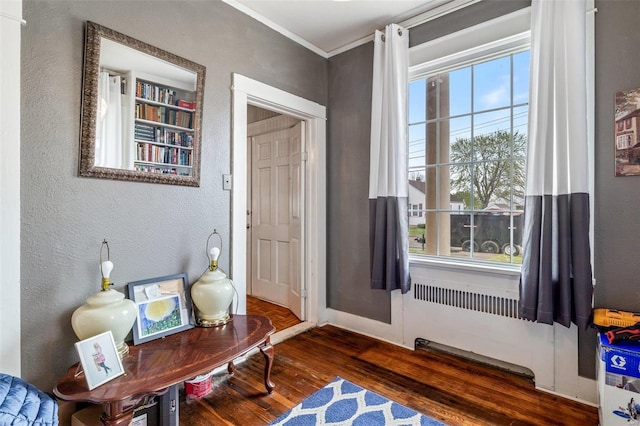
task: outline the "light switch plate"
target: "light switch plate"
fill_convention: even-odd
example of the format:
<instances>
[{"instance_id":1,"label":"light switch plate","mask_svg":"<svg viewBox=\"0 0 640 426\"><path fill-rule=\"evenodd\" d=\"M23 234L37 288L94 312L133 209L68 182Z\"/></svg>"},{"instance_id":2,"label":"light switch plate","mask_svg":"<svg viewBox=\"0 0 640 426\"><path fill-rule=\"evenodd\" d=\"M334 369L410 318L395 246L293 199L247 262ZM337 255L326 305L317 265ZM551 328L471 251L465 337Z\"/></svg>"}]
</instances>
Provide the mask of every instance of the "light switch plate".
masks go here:
<instances>
[{"instance_id":1,"label":"light switch plate","mask_svg":"<svg viewBox=\"0 0 640 426\"><path fill-rule=\"evenodd\" d=\"M229 174L223 174L223 190L228 190L229 192L232 188L232 176Z\"/></svg>"}]
</instances>

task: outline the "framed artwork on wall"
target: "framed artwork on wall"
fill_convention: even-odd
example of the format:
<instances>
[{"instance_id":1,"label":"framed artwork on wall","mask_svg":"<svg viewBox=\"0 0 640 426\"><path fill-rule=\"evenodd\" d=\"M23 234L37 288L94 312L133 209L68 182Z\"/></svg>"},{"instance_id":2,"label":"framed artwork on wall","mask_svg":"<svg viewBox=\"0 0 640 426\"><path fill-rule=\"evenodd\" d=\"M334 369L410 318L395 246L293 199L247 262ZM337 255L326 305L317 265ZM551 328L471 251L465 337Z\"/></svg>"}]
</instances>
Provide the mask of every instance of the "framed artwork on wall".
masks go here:
<instances>
[{"instance_id":1,"label":"framed artwork on wall","mask_svg":"<svg viewBox=\"0 0 640 426\"><path fill-rule=\"evenodd\" d=\"M615 96L615 119L614 128L615 170L615 176L633 176L640 175L640 88L618 91Z\"/></svg>"},{"instance_id":2,"label":"framed artwork on wall","mask_svg":"<svg viewBox=\"0 0 640 426\"><path fill-rule=\"evenodd\" d=\"M128 283L128 290L129 298L135 302L137 310L137 315L133 330L134 346L142 343L189 329L194 327L188 277L186 273L172 275L132 282Z\"/></svg>"}]
</instances>

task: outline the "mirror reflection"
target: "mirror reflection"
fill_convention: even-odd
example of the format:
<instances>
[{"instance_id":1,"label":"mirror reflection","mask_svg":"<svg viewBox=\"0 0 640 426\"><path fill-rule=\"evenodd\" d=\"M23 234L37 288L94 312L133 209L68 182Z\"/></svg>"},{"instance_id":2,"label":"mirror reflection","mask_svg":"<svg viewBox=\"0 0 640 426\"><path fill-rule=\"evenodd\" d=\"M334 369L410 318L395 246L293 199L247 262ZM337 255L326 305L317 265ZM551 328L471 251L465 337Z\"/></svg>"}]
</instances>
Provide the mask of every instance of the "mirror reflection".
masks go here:
<instances>
[{"instance_id":1,"label":"mirror reflection","mask_svg":"<svg viewBox=\"0 0 640 426\"><path fill-rule=\"evenodd\" d=\"M85 64L83 90L83 117L81 143L80 175L94 177L199 186L200 131L204 77L204 67L88 21L85 49Z\"/></svg>"}]
</instances>

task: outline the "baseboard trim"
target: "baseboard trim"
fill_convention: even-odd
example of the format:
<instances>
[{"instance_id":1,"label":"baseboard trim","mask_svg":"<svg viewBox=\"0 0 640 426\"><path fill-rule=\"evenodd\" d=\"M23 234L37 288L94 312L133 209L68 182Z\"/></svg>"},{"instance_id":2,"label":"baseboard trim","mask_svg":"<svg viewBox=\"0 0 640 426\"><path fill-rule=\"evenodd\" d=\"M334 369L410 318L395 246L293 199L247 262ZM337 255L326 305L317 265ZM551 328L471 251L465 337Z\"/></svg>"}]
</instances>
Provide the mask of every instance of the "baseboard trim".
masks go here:
<instances>
[{"instance_id":1,"label":"baseboard trim","mask_svg":"<svg viewBox=\"0 0 640 426\"><path fill-rule=\"evenodd\" d=\"M316 322L305 321L295 325L279 331L273 334L270 339L271 343L274 345L297 335L315 327L316 327Z\"/></svg>"},{"instance_id":2,"label":"baseboard trim","mask_svg":"<svg viewBox=\"0 0 640 426\"><path fill-rule=\"evenodd\" d=\"M578 386L577 384L578 393L575 397L560 393L551 390L536 386L537 390L580 403L598 408L599 406L597 399L597 384L595 380L578 376Z\"/></svg>"},{"instance_id":3,"label":"baseboard trim","mask_svg":"<svg viewBox=\"0 0 640 426\"><path fill-rule=\"evenodd\" d=\"M328 308L327 311L328 320L327 324L350 331L403 347L413 350L414 346L408 346L399 341L398 336L402 336L402 331L397 329L394 325L362 317L349 313Z\"/></svg>"}]
</instances>

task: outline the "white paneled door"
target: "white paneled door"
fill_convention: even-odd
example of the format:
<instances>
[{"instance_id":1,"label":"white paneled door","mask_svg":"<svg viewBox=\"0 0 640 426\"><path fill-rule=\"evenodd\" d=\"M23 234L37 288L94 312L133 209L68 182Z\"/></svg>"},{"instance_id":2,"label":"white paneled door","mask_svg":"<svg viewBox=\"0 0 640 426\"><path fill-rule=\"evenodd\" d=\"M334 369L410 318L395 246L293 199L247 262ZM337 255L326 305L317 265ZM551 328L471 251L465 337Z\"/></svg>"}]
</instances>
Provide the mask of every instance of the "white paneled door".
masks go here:
<instances>
[{"instance_id":1,"label":"white paneled door","mask_svg":"<svg viewBox=\"0 0 640 426\"><path fill-rule=\"evenodd\" d=\"M304 186L304 168L303 153L304 122L300 122L291 128L251 137L251 216L251 268L252 294L256 297L287 307L301 319L304 319L303 276L303 228L304 207L302 190Z\"/></svg>"}]
</instances>

